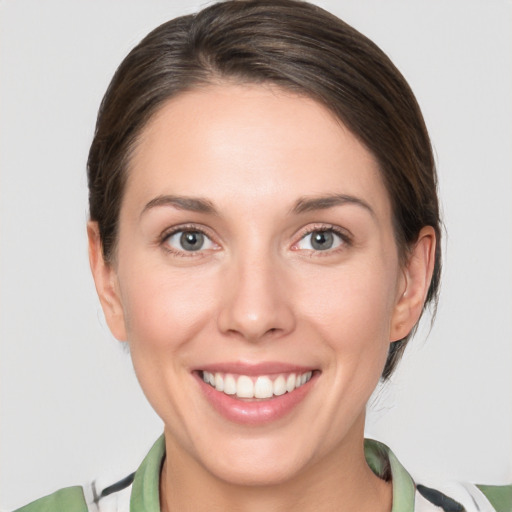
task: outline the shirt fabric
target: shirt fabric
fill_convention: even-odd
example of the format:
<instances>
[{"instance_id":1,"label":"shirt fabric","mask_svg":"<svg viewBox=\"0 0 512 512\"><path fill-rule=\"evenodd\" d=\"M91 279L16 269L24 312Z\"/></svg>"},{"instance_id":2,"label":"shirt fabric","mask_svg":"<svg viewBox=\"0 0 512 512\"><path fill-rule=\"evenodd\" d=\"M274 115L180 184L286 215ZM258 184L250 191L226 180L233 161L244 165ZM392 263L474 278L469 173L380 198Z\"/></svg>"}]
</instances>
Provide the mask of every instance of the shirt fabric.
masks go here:
<instances>
[{"instance_id":1,"label":"shirt fabric","mask_svg":"<svg viewBox=\"0 0 512 512\"><path fill-rule=\"evenodd\" d=\"M412 478L387 446L374 440L365 439L365 455L370 468L381 478L389 468L393 489L393 502L391 512L512 512L512 486L476 486L471 484L453 483L433 488L415 484ZM159 483L161 467L165 456L165 441L162 435L153 446L136 472L120 481L106 487L99 488L98 483L95 481L83 487L78 486L65 488L20 508L17 512L160 512L159 493Z\"/></svg>"}]
</instances>

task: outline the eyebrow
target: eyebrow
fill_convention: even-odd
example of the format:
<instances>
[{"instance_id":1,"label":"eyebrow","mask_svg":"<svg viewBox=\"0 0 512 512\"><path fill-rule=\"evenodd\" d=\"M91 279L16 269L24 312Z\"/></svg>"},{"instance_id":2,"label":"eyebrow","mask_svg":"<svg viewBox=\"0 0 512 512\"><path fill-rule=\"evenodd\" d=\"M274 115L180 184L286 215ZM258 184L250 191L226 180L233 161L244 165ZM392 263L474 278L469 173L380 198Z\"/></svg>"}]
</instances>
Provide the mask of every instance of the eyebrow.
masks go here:
<instances>
[{"instance_id":1,"label":"eyebrow","mask_svg":"<svg viewBox=\"0 0 512 512\"><path fill-rule=\"evenodd\" d=\"M292 209L292 213L299 214L319 210L323 210L347 204L353 204L361 207L368 211L374 218L376 216L374 211L366 201L354 196L342 194L334 194L332 195L313 197L303 197L298 200Z\"/></svg>"},{"instance_id":2,"label":"eyebrow","mask_svg":"<svg viewBox=\"0 0 512 512\"><path fill-rule=\"evenodd\" d=\"M291 210L291 214L299 214L319 210L323 210L347 204L354 204L363 208L375 218L375 212L368 203L357 197L344 194L334 194L325 196L299 198ZM202 213L206 213L219 215L212 202L206 199L183 196L169 195L162 195L156 197L147 203L142 210L141 215L154 208L164 206L170 206L178 209Z\"/></svg>"},{"instance_id":3,"label":"eyebrow","mask_svg":"<svg viewBox=\"0 0 512 512\"><path fill-rule=\"evenodd\" d=\"M141 213L141 216L153 208L164 206L170 206L182 210L204 213L217 214L212 202L206 199L172 195L160 195L148 202L144 207Z\"/></svg>"}]
</instances>

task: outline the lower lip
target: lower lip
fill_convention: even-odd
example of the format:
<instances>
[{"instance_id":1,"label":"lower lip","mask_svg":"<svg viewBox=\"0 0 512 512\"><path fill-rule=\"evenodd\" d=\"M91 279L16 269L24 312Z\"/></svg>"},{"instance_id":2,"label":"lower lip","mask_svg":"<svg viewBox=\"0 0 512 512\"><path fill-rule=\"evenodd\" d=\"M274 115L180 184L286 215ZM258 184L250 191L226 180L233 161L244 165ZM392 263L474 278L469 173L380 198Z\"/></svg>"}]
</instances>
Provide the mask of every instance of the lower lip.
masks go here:
<instances>
[{"instance_id":1,"label":"lower lip","mask_svg":"<svg viewBox=\"0 0 512 512\"><path fill-rule=\"evenodd\" d=\"M250 401L236 398L236 395L229 395L218 391L210 385L204 382L200 375L195 373L195 375L204 394L213 407L224 417L233 422L246 425L263 425L277 420L282 418L288 414L303 400L313 385L317 375L315 371L313 375L309 381L293 391L269 399L265 399Z\"/></svg>"}]
</instances>

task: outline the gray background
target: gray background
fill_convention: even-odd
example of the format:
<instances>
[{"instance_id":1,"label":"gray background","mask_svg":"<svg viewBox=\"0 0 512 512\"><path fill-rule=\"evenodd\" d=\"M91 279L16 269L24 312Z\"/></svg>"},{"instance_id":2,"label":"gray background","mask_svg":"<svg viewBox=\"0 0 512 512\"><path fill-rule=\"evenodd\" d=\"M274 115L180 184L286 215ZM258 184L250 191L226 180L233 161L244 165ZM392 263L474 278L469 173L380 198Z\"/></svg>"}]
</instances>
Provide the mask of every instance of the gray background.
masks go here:
<instances>
[{"instance_id":1,"label":"gray background","mask_svg":"<svg viewBox=\"0 0 512 512\"><path fill-rule=\"evenodd\" d=\"M87 267L85 224L87 218L85 162L100 99L118 63L148 30L175 15L193 11L205 2L85 0L4 0L0 5L0 368L1 372L0 491L2 510L15 507L60 487L84 482L99 475L115 478L132 472L163 427L138 388L129 358L107 330ZM424 111L437 156L447 236L443 292L436 322L428 337L428 321L390 384L379 390L371 408L367 433L390 444L411 473L425 480L431 477L498 483L512 479L512 23L512 2L504 0L318 1L380 44L410 82Z\"/></svg>"}]
</instances>

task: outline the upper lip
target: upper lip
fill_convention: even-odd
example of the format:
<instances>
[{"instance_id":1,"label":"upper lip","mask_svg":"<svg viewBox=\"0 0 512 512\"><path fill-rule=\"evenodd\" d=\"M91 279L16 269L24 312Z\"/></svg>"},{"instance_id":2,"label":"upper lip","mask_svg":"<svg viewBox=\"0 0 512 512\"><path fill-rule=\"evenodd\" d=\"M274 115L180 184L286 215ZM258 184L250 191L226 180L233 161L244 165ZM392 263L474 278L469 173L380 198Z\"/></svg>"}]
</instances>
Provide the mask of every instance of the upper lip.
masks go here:
<instances>
[{"instance_id":1,"label":"upper lip","mask_svg":"<svg viewBox=\"0 0 512 512\"><path fill-rule=\"evenodd\" d=\"M206 371L212 373L226 373L252 376L289 373L304 373L317 369L312 366L301 365L272 361L267 362L252 363L248 362L224 362L208 364L195 368L195 371Z\"/></svg>"}]
</instances>

